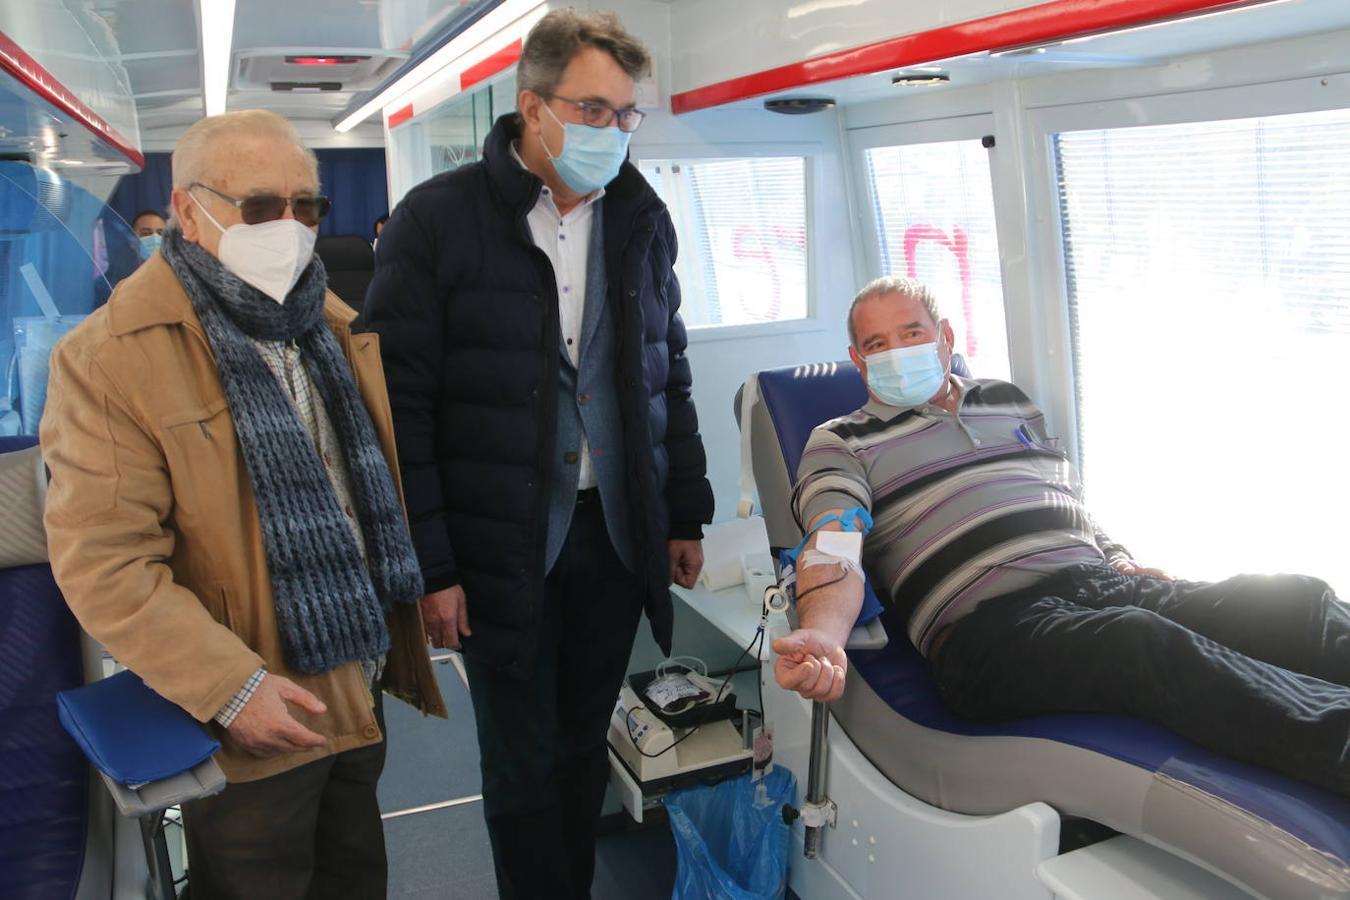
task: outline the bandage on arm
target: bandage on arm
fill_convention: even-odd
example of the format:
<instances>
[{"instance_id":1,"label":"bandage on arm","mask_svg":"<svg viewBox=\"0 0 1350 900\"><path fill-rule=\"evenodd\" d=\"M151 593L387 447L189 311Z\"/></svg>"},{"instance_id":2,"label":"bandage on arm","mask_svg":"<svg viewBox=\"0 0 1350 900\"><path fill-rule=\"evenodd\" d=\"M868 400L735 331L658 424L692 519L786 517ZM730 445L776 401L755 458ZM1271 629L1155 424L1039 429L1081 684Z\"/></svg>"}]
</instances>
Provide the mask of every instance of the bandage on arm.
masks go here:
<instances>
[{"instance_id":1,"label":"bandage on arm","mask_svg":"<svg viewBox=\"0 0 1350 900\"><path fill-rule=\"evenodd\" d=\"M857 573L861 578L861 567L860 563L863 534L857 531L847 532L831 530L820 530L813 537L812 546L804 550L799 561L799 571L816 566L835 566L843 573Z\"/></svg>"}]
</instances>

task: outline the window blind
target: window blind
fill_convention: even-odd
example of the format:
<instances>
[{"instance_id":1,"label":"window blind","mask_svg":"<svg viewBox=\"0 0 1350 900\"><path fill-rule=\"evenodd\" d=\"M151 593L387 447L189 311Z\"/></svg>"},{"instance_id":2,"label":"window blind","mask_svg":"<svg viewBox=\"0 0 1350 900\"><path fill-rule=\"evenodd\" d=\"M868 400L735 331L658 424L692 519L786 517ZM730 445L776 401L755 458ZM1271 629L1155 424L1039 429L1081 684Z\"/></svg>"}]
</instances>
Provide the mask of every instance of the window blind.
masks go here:
<instances>
[{"instance_id":1,"label":"window blind","mask_svg":"<svg viewBox=\"0 0 1350 900\"><path fill-rule=\"evenodd\" d=\"M943 313L949 319L957 335L957 349L966 356L972 372L980 377L1009 378L1009 369L1000 266L987 152L978 140L873 147L865 151L868 185L882 274L915 277L935 290Z\"/></svg>"},{"instance_id":2,"label":"window blind","mask_svg":"<svg viewBox=\"0 0 1350 900\"><path fill-rule=\"evenodd\" d=\"M806 318L808 311L808 268L805 159L800 157L678 160L642 160L638 166L670 209L681 248L676 268L683 292L682 315L688 327L735 325Z\"/></svg>"},{"instance_id":3,"label":"window blind","mask_svg":"<svg viewBox=\"0 0 1350 900\"><path fill-rule=\"evenodd\" d=\"M1350 378L1350 110L1247 119L1061 133L1054 140L1077 380L1080 438L1090 502L1104 528L1144 561L1190 577L1217 578L1245 570L1298 571L1319 575L1350 591L1350 568L1342 536L1350 485L1343 461L1350 424L1340 392Z\"/></svg>"}]
</instances>

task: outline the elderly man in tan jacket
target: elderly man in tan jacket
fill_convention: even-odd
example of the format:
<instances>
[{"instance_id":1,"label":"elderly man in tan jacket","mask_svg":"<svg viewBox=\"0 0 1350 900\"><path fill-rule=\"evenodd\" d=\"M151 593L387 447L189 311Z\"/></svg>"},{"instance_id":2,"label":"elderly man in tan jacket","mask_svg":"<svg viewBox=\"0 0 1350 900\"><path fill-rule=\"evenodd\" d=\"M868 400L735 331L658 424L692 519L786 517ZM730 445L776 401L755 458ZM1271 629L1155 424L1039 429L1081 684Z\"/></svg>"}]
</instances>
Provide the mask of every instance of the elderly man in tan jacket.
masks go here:
<instances>
[{"instance_id":1,"label":"elderly man in tan jacket","mask_svg":"<svg viewBox=\"0 0 1350 900\"><path fill-rule=\"evenodd\" d=\"M375 787L384 763L381 692L388 691L430 714L446 715L429 663L417 601L424 589L401 506L390 409L375 335L350 333L354 313L327 290L323 264L313 256L314 237L329 202L318 194L316 161L286 121L268 112L246 111L203 119L186 132L173 153L173 221L160 249L54 351L41 441L53 477L45 516L53 568L67 600L86 630L155 690L210 727L224 746L218 757L230 784L222 794L185 806L192 898L384 897L387 874Z\"/></svg>"}]
</instances>

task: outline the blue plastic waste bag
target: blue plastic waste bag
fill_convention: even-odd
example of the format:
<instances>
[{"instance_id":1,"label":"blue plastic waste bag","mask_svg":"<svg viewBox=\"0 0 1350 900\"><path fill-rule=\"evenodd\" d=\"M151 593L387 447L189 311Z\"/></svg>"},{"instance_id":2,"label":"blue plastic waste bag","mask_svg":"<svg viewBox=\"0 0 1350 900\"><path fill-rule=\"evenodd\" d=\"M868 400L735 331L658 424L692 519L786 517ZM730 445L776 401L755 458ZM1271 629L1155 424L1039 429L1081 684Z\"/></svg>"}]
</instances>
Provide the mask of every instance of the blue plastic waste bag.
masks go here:
<instances>
[{"instance_id":1,"label":"blue plastic waste bag","mask_svg":"<svg viewBox=\"0 0 1350 900\"><path fill-rule=\"evenodd\" d=\"M713 785L685 789L669 794L665 803L677 851L677 869L673 900L768 900L785 897L790 826L783 821L782 809L795 800L795 779L789 770L777 765L765 776L762 790L749 774Z\"/></svg>"}]
</instances>

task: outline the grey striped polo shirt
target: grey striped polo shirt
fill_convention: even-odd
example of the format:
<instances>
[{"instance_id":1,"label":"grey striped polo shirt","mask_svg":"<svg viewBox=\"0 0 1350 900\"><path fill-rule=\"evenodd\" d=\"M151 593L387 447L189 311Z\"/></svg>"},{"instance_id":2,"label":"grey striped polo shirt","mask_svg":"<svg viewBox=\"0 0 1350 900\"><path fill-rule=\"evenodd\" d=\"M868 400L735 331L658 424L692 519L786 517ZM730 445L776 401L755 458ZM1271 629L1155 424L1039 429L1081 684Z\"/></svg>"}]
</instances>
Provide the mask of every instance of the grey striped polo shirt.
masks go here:
<instances>
[{"instance_id":1,"label":"grey striped polo shirt","mask_svg":"<svg viewBox=\"0 0 1350 900\"><path fill-rule=\"evenodd\" d=\"M905 410L872 400L855 413L816 426L804 451L794 495L794 511L803 523L830 509L862 506L871 512L875 525L864 542L863 564L878 595L907 616L909 638L925 655L935 634L988 598L1025 587L1068 565L1127 555L1096 530L1081 499L1081 486L1074 467L1046 438L1043 415L1018 387L1006 382L952 377L962 393L957 416L933 405Z\"/></svg>"}]
</instances>

